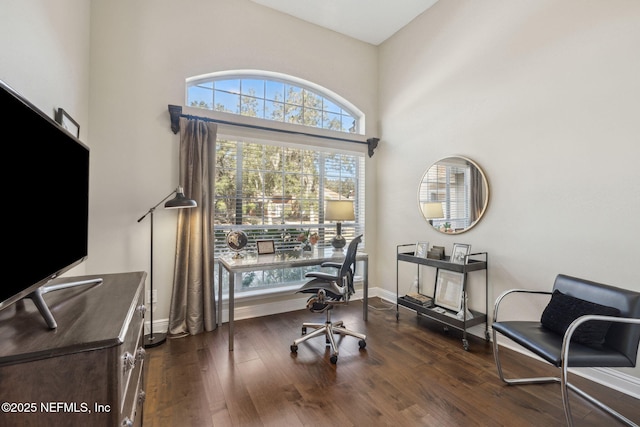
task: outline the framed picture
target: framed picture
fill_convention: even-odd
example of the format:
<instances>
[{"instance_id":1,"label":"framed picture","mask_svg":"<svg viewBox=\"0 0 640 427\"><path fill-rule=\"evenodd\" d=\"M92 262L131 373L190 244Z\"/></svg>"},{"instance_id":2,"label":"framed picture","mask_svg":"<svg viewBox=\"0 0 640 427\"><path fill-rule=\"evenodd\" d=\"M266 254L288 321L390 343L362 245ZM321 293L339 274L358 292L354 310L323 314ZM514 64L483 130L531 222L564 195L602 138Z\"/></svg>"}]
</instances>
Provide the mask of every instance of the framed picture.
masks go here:
<instances>
[{"instance_id":1,"label":"framed picture","mask_svg":"<svg viewBox=\"0 0 640 427\"><path fill-rule=\"evenodd\" d=\"M78 123L64 110L62 108L58 108L55 115L55 121L59 124L66 130L70 133L77 138L79 138L80 127Z\"/></svg>"},{"instance_id":2,"label":"framed picture","mask_svg":"<svg viewBox=\"0 0 640 427\"><path fill-rule=\"evenodd\" d=\"M422 258L425 258L427 255L429 244L428 242L418 242L416 245L415 252L414 256Z\"/></svg>"},{"instance_id":3,"label":"framed picture","mask_svg":"<svg viewBox=\"0 0 640 427\"><path fill-rule=\"evenodd\" d=\"M470 253L471 245L466 244L454 243L452 253L450 260L451 262L461 264L465 264L466 256Z\"/></svg>"},{"instance_id":4,"label":"framed picture","mask_svg":"<svg viewBox=\"0 0 640 427\"><path fill-rule=\"evenodd\" d=\"M451 271L438 269L435 291L435 305L457 312L461 310L463 299L464 273L455 272Z\"/></svg>"},{"instance_id":5,"label":"framed picture","mask_svg":"<svg viewBox=\"0 0 640 427\"><path fill-rule=\"evenodd\" d=\"M275 253L275 245L273 240L260 240L256 242L257 246L257 250L259 255L264 254L271 254Z\"/></svg>"}]
</instances>

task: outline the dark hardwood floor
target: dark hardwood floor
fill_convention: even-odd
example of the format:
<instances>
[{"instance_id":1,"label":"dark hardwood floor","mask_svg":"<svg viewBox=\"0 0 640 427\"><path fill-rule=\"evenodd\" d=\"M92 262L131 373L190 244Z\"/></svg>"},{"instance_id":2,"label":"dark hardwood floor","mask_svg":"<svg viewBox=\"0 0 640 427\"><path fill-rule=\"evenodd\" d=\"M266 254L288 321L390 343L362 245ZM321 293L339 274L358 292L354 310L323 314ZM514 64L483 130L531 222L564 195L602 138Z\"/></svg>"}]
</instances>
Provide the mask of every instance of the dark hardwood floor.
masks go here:
<instances>
[{"instance_id":1,"label":"dark hardwood floor","mask_svg":"<svg viewBox=\"0 0 640 427\"><path fill-rule=\"evenodd\" d=\"M452 329L445 333L441 325L402 308L397 322L395 306L374 297L370 301L369 322L362 321L362 301L354 301L333 311L334 320L343 319L347 327L367 334L367 348L360 351L357 338L348 337L339 338L340 352L337 365L331 364L325 340L319 337L300 345L297 355L290 353L291 342L300 335L302 322L322 321L324 316L304 310L235 322L234 352L228 352L228 330L226 324L212 332L171 340L160 346L149 349L145 388L148 396L144 405L144 427L189 426L464 426L565 426L559 384L507 386L498 380L490 344L477 337L470 337L470 351L463 351L460 331ZM640 401L631 397L578 378L576 382L636 422L640 421ZM616 420L572 393L571 400L576 426L617 426ZM515 374L532 372L554 374L556 369L504 348L504 369Z\"/></svg>"}]
</instances>

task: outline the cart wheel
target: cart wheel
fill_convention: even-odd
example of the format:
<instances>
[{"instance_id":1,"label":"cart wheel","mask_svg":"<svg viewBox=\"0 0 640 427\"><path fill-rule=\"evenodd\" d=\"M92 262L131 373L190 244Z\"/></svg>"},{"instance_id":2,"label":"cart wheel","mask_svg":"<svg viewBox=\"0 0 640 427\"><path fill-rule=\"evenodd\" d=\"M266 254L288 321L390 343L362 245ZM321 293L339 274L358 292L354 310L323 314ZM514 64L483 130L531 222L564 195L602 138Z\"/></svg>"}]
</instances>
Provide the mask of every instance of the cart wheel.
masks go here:
<instances>
[{"instance_id":1,"label":"cart wheel","mask_svg":"<svg viewBox=\"0 0 640 427\"><path fill-rule=\"evenodd\" d=\"M462 341L463 343L463 347L465 351L468 351L469 349L469 343L467 339L463 339Z\"/></svg>"},{"instance_id":2,"label":"cart wheel","mask_svg":"<svg viewBox=\"0 0 640 427\"><path fill-rule=\"evenodd\" d=\"M359 347L360 349L364 349L366 346L366 341L364 340L360 340L359 343Z\"/></svg>"},{"instance_id":3,"label":"cart wheel","mask_svg":"<svg viewBox=\"0 0 640 427\"><path fill-rule=\"evenodd\" d=\"M399 318L399 312L396 312L396 319L398 322Z\"/></svg>"},{"instance_id":4,"label":"cart wheel","mask_svg":"<svg viewBox=\"0 0 640 427\"><path fill-rule=\"evenodd\" d=\"M336 364L337 362L338 357L337 355L333 355L330 357L330 361L332 364Z\"/></svg>"},{"instance_id":5,"label":"cart wheel","mask_svg":"<svg viewBox=\"0 0 640 427\"><path fill-rule=\"evenodd\" d=\"M297 353L298 347L297 345L292 345L291 344L290 349L292 353Z\"/></svg>"},{"instance_id":6,"label":"cart wheel","mask_svg":"<svg viewBox=\"0 0 640 427\"><path fill-rule=\"evenodd\" d=\"M490 339L491 335L489 331L485 331L485 337L486 341L490 341Z\"/></svg>"}]
</instances>

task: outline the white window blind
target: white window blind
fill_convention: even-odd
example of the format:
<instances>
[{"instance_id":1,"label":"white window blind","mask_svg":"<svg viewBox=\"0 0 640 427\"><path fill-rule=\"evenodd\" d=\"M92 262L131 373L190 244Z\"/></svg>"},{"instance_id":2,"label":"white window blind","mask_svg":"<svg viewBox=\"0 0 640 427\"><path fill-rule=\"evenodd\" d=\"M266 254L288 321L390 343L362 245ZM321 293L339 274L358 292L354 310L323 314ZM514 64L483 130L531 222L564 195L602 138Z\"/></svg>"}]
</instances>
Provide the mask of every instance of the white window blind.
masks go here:
<instances>
[{"instance_id":1,"label":"white window blind","mask_svg":"<svg viewBox=\"0 0 640 427\"><path fill-rule=\"evenodd\" d=\"M216 168L214 206L214 256L217 258L230 252L226 244L226 235L231 230L244 230L250 239L245 250L255 250L256 240L274 240L277 250L291 250L301 245L295 238L302 231L316 232L319 236L318 246L330 247L330 242L336 232L336 223L324 221L324 200L350 199L354 201L355 220L342 223L342 234L348 242L355 236L364 233L365 215L365 158L363 152L322 146L318 144L299 144L281 140L275 132L260 132L257 137L239 136L232 126L220 126L216 149ZM304 280L304 273L312 268L260 271L244 274L235 292L241 292L289 287Z\"/></svg>"}]
</instances>

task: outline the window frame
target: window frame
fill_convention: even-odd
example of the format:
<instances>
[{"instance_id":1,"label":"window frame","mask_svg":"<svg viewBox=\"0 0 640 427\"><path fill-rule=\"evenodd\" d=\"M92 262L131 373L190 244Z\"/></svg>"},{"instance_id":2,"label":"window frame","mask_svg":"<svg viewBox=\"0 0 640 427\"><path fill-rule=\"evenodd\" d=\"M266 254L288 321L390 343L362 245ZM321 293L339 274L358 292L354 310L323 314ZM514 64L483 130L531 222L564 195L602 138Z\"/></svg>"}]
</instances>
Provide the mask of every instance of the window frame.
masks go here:
<instances>
[{"instance_id":1,"label":"window frame","mask_svg":"<svg viewBox=\"0 0 640 427\"><path fill-rule=\"evenodd\" d=\"M274 124L294 125L309 129L325 130L346 135L365 135L365 114L354 105L339 95L315 83L282 73L258 70L229 70L190 77L186 79L185 90L185 105L201 110L221 113L234 117L243 117L254 118L263 122ZM214 91L215 82L221 82L235 79L271 81L294 86L306 90L331 102L339 107L356 121L353 132L345 132L322 127L317 127L263 118L241 115L242 103L238 105L239 113L231 113L216 110L214 104L211 109L191 106L189 91L191 86L209 83L213 84L210 90ZM237 93L239 99L243 96L250 96L241 92L238 86ZM323 114L334 112L322 109Z\"/></svg>"}]
</instances>

